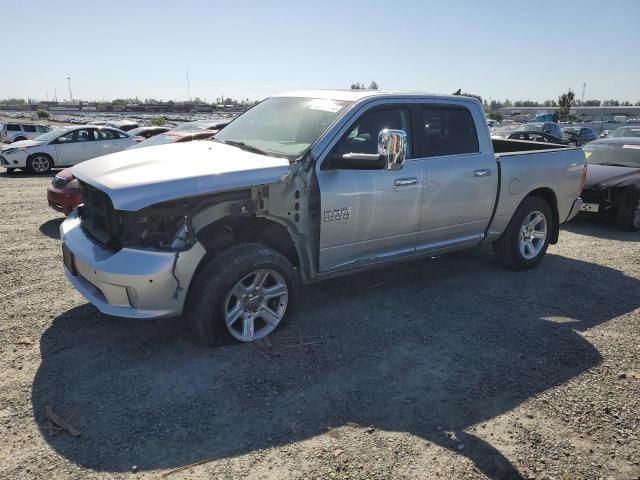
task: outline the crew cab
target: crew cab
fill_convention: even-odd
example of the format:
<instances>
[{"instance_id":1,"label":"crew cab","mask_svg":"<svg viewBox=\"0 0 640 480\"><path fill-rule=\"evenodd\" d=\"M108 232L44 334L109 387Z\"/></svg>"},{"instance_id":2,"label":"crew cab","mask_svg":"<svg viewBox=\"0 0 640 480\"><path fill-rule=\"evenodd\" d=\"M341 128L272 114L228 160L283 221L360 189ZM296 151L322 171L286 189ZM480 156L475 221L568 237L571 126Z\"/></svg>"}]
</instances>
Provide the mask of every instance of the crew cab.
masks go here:
<instances>
[{"instance_id":1,"label":"crew cab","mask_svg":"<svg viewBox=\"0 0 640 480\"><path fill-rule=\"evenodd\" d=\"M301 285L396 262L441 254L489 243L502 263L515 270L532 268L542 260L549 244L558 242L559 224L572 218L581 209L580 193L586 170L583 150L548 144L491 139L481 104L474 98L376 91L305 91L270 97L235 119L211 140L129 150L79 164L71 169L81 187L83 202L61 225L65 274L77 290L105 314L135 318L153 318L184 314L199 339L211 345L229 335L239 341L252 341L270 335L291 313Z\"/></svg>"}]
</instances>

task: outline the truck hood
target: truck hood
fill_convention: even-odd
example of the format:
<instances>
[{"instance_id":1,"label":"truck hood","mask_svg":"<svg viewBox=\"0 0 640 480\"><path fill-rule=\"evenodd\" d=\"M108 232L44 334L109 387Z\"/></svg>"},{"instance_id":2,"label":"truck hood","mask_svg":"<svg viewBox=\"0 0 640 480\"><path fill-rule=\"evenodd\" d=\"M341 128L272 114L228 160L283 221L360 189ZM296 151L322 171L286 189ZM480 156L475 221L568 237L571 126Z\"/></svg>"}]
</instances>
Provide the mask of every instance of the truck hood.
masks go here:
<instances>
[{"instance_id":1,"label":"truck hood","mask_svg":"<svg viewBox=\"0 0 640 480\"><path fill-rule=\"evenodd\" d=\"M290 162L285 158L277 158L248 152L236 147L212 141L193 141L124 151L100 157L78 164L72 168L72 174L77 178L108 194L115 209L133 211L161 202L182 198L264 184L273 183L285 177L290 168Z\"/></svg>"},{"instance_id":2,"label":"truck hood","mask_svg":"<svg viewBox=\"0 0 640 480\"><path fill-rule=\"evenodd\" d=\"M640 168L634 167L624 167L607 165L593 164L587 164L587 175L584 188L595 190L610 188L637 176L640 180Z\"/></svg>"},{"instance_id":3,"label":"truck hood","mask_svg":"<svg viewBox=\"0 0 640 480\"><path fill-rule=\"evenodd\" d=\"M2 150L6 150L10 148L25 148L42 145L44 142L33 140L21 140L2 147Z\"/></svg>"}]
</instances>

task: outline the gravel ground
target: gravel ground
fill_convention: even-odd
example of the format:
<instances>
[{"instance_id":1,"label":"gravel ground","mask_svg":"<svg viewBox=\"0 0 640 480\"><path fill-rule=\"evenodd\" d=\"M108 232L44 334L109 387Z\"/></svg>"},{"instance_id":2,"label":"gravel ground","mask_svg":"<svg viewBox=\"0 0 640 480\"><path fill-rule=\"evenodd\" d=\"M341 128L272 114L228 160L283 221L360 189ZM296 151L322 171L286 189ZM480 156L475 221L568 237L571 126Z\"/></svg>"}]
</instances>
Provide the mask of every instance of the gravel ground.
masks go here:
<instances>
[{"instance_id":1,"label":"gravel ground","mask_svg":"<svg viewBox=\"0 0 640 480\"><path fill-rule=\"evenodd\" d=\"M0 478L22 479L77 478L165 478L335 479L433 479L437 478L640 479L640 235L618 231L609 223L579 220L567 226L540 266L532 271L516 273L500 269L485 248L389 268L305 288L302 308L287 326L271 337L270 345L231 345L210 349L197 345L181 319L142 322L103 316L72 289L62 273L58 227L62 218L46 206L45 189L50 178L0 174L0 269L3 292L0 313ZM78 437L52 430L46 420L47 406L81 432Z\"/></svg>"}]
</instances>

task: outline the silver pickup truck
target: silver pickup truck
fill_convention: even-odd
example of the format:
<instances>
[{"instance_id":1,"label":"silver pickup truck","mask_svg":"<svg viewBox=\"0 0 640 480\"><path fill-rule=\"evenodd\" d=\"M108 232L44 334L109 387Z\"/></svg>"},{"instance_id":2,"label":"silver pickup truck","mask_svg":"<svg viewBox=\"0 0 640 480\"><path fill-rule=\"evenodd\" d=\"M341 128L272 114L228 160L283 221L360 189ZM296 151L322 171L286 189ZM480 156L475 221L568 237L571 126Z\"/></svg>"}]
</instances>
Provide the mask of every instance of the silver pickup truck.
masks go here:
<instances>
[{"instance_id":1,"label":"silver pickup truck","mask_svg":"<svg viewBox=\"0 0 640 480\"><path fill-rule=\"evenodd\" d=\"M301 284L361 270L491 243L498 259L513 269L532 268L544 257L548 244L558 242L559 226L580 211L585 159L582 150L555 145L491 139L480 102L466 97L370 91L305 91L270 97L234 120L212 140L137 149L109 155L77 165L71 170L82 186L83 203L61 225L65 273L76 289L105 314L136 318L184 315L201 341L212 344L229 335L240 341L253 341L272 333L292 311Z\"/></svg>"}]
</instances>

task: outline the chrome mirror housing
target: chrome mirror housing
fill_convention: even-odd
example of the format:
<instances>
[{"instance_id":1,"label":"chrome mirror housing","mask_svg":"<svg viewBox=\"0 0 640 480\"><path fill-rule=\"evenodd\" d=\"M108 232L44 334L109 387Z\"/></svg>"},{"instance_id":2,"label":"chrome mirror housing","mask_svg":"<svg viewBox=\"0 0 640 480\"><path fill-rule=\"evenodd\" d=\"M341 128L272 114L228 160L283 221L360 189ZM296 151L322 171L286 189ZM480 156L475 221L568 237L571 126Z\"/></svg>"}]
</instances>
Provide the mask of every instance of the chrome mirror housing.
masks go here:
<instances>
[{"instance_id":1,"label":"chrome mirror housing","mask_svg":"<svg viewBox=\"0 0 640 480\"><path fill-rule=\"evenodd\" d=\"M403 167L406 154L407 134L403 130L387 129L379 131L378 140L378 153L385 161L385 168L389 170L397 170Z\"/></svg>"}]
</instances>

